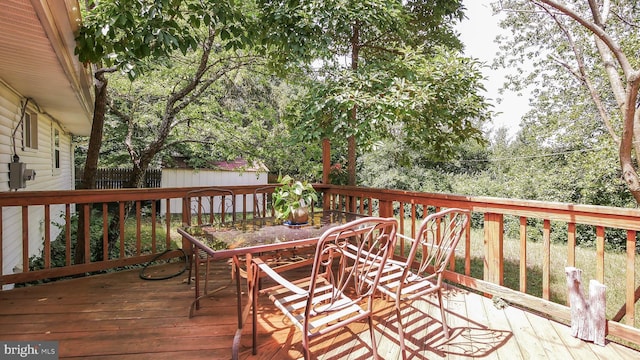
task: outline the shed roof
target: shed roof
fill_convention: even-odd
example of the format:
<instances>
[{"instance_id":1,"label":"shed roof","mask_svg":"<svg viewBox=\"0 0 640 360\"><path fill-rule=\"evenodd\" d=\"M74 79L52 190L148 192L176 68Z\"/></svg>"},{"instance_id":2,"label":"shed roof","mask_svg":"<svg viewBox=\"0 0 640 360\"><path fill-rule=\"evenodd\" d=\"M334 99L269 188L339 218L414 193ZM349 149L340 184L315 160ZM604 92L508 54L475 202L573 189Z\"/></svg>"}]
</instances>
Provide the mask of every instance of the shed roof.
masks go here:
<instances>
[{"instance_id":1,"label":"shed roof","mask_svg":"<svg viewBox=\"0 0 640 360\"><path fill-rule=\"evenodd\" d=\"M238 158L230 161L212 161L205 167L199 169L202 170L237 171L252 172L268 172L268 168L264 164L257 162L250 163L246 160L242 158ZM163 167L168 168L189 169L193 168L186 163L186 157L174 156L172 164L163 164Z\"/></svg>"}]
</instances>

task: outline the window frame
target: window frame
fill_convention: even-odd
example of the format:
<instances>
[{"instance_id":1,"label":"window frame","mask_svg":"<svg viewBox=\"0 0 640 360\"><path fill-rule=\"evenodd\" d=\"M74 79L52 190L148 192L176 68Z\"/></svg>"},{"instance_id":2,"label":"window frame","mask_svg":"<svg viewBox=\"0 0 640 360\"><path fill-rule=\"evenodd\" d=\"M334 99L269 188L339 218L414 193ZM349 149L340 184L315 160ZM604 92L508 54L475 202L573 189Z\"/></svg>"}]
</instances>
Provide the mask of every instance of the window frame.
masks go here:
<instances>
[{"instance_id":1,"label":"window frame","mask_svg":"<svg viewBox=\"0 0 640 360\"><path fill-rule=\"evenodd\" d=\"M22 140L22 144L23 150L27 149L38 150L38 114L32 111L28 110L24 112L24 117L22 123L22 131L23 135Z\"/></svg>"},{"instance_id":2,"label":"window frame","mask_svg":"<svg viewBox=\"0 0 640 360\"><path fill-rule=\"evenodd\" d=\"M52 127L52 153L51 151L52 157L52 168L55 173L60 171L61 167L61 156L60 145L61 131L54 124Z\"/></svg>"}]
</instances>

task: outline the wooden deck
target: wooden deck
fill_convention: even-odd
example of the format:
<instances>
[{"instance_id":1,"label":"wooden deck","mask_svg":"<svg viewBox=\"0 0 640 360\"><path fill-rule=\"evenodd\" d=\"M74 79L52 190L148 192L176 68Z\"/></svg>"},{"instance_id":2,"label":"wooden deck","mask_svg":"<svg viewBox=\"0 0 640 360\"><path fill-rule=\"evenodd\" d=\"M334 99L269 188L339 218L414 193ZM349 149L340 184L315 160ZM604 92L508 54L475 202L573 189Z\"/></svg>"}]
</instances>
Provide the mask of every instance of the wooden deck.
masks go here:
<instances>
[{"instance_id":1,"label":"wooden deck","mask_svg":"<svg viewBox=\"0 0 640 360\"><path fill-rule=\"evenodd\" d=\"M210 298L202 300L202 305L192 318L187 317L193 296L193 287L186 282L187 273L170 279L153 281L140 279L138 270L69 280L0 292L0 340L58 341L60 358L87 359L230 359L232 341L236 326L235 286L230 281L228 266L219 263L211 272L219 279L209 284L211 288L226 286ZM405 310L409 326L407 339L412 359L639 359L640 353L610 341L603 347L580 341L570 336L568 327L510 306L500 308L489 299L451 287L445 296L452 335L448 341L442 337L440 318L432 298L416 302ZM242 342L241 359L297 359L301 357L300 334L277 313L266 298L262 300L259 312L259 351L257 356L251 355L250 325L246 326ZM363 323L314 341L311 353L319 359L370 359L368 330ZM392 304L380 298L376 323L379 353L383 359L396 359L400 357L396 334L396 319ZM176 265L165 265L155 269L154 276L176 272Z\"/></svg>"}]
</instances>

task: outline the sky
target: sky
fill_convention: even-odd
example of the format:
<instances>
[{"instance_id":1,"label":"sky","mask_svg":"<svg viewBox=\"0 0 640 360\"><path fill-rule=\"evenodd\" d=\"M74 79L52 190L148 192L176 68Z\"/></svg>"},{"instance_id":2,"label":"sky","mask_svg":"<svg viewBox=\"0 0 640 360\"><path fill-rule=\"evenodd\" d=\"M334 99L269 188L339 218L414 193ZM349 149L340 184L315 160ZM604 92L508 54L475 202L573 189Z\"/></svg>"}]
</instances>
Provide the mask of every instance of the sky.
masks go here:
<instances>
[{"instance_id":1,"label":"sky","mask_svg":"<svg viewBox=\"0 0 640 360\"><path fill-rule=\"evenodd\" d=\"M493 42L498 33L508 34L497 25L499 17L493 15L489 4L496 0L463 0L466 10L466 18L457 28L465 45L465 54L487 64L482 70L485 77L485 87L487 91L485 95L494 106L493 111L499 112L488 127L492 128L505 127L509 128L509 134L512 138L519 129L520 120L529 108L527 97L510 92L500 95L497 90L504 84L504 71L495 71L488 68L498 52L498 45ZM503 99L500 104L496 101L499 97Z\"/></svg>"}]
</instances>

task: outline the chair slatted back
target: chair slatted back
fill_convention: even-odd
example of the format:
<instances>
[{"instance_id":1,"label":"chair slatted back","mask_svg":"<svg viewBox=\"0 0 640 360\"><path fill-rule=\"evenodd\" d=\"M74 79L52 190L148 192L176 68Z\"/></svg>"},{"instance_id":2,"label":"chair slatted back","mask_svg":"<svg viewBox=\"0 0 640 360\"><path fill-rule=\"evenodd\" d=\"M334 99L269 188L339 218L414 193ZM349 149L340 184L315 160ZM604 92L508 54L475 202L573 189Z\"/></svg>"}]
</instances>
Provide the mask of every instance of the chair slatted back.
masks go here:
<instances>
[{"instance_id":1,"label":"chair slatted back","mask_svg":"<svg viewBox=\"0 0 640 360\"><path fill-rule=\"evenodd\" d=\"M188 218L187 224L191 226L191 216L195 214L197 225L202 225L206 223L212 224L217 222L224 223L228 214L232 216L232 220L235 221L236 197L233 191L227 188L211 187L189 191L186 195L185 200L187 205L190 210L187 214Z\"/></svg>"},{"instance_id":2,"label":"chair slatted back","mask_svg":"<svg viewBox=\"0 0 640 360\"><path fill-rule=\"evenodd\" d=\"M409 264L418 265L414 272L418 274L430 273L434 275L438 275L442 273L450 262L459 241L462 237L466 229L469 222L469 215L468 211L453 208L429 215L424 219L418 232L418 236L416 240L412 245L408 258ZM441 280L441 276L439 276L438 285Z\"/></svg>"},{"instance_id":3,"label":"chair slatted back","mask_svg":"<svg viewBox=\"0 0 640 360\"><path fill-rule=\"evenodd\" d=\"M317 245L309 292L314 295L308 299L307 311L322 312L337 311L351 304L360 302L363 298L372 296L380 277L380 270L392 252L395 245L397 223L396 219L362 218L341 226L336 227L324 233ZM331 286L331 293L320 293L315 286L324 286L324 282L328 282ZM344 303L344 294L349 291L353 293L349 303ZM323 284L318 283L319 279L323 279Z\"/></svg>"}]
</instances>

